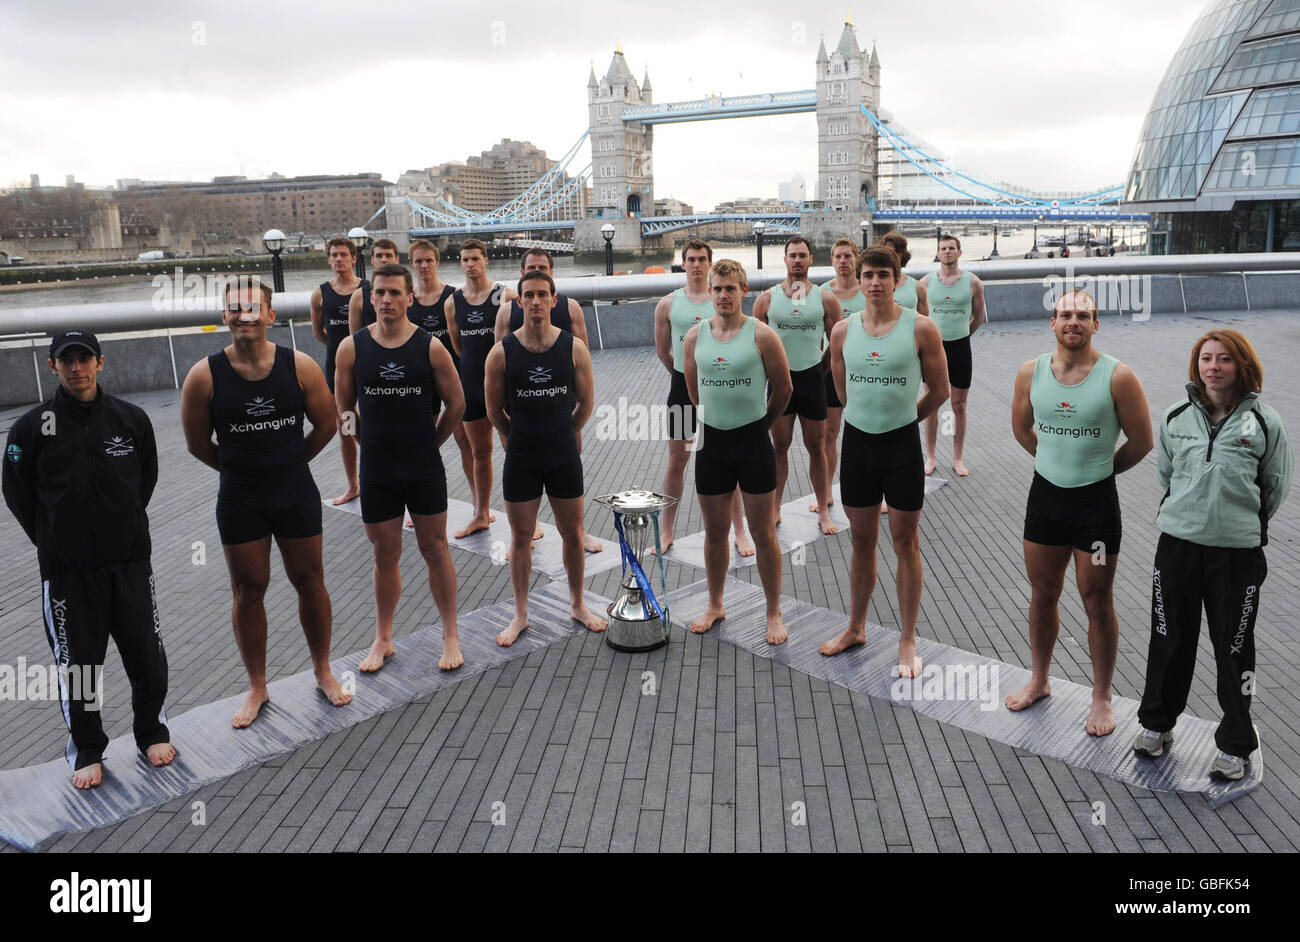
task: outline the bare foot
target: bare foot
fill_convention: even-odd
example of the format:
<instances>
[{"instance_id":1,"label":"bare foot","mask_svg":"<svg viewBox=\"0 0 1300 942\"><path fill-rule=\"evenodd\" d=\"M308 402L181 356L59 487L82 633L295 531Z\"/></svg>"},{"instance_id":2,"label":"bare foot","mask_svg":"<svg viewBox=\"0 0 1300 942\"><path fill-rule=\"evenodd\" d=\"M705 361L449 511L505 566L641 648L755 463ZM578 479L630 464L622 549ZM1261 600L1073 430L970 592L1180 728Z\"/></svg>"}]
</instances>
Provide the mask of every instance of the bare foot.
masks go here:
<instances>
[{"instance_id":1,"label":"bare foot","mask_svg":"<svg viewBox=\"0 0 1300 942\"><path fill-rule=\"evenodd\" d=\"M608 626L606 620L594 614L583 604L572 609L571 616L574 620L579 622L589 629L590 631L598 633L606 630Z\"/></svg>"},{"instance_id":2,"label":"bare foot","mask_svg":"<svg viewBox=\"0 0 1300 942\"><path fill-rule=\"evenodd\" d=\"M353 694L344 690L340 684L330 671L323 676L317 676L317 688L329 701L332 705L338 707L346 705L352 701Z\"/></svg>"},{"instance_id":3,"label":"bare foot","mask_svg":"<svg viewBox=\"0 0 1300 942\"><path fill-rule=\"evenodd\" d=\"M738 553L742 557L752 557L755 553L755 548L747 533L736 533L734 540L734 544Z\"/></svg>"},{"instance_id":4,"label":"bare foot","mask_svg":"<svg viewBox=\"0 0 1300 942\"><path fill-rule=\"evenodd\" d=\"M1041 685L1037 684L1032 680L1019 690L1007 696L1004 702L1008 709L1014 712L1024 710L1040 699L1050 695L1050 682Z\"/></svg>"},{"instance_id":5,"label":"bare foot","mask_svg":"<svg viewBox=\"0 0 1300 942\"><path fill-rule=\"evenodd\" d=\"M403 527L406 529L413 529L414 523L408 511L404 518Z\"/></svg>"},{"instance_id":6,"label":"bare foot","mask_svg":"<svg viewBox=\"0 0 1300 942\"><path fill-rule=\"evenodd\" d=\"M931 455L925 459L924 470L926 475L933 474L937 466L937 460L935 456Z\"/></svg>"},{"instance_id":7,"label":"bare foot","mask_svg":"<svg viewBox=\"0 0 1300 942\"><path fill-rule=\"evenodd\" d=\"M965 477L970 475L970 472L961 459L954 459L952 467L959 477Z\"/></svg>"},{"instance_id":8,"label":"bare foot","mask_svg":"<svg viewBox=\"0 0 1300 942\"><path fill-rule=\"evenodd\" d=\"M604 547L603 543L588 534L584 534L585 538L584 547L586 553L597 553L603 551Z\"/></svg>"},{"instance_id":9,"label":"bare foot","mask_svg":"<svg viewBox=\"0 0 1300 942\"><path fill-rule=\"evenodd\" d=\"M1087 734L1098 736L1110 735L1114 730L1116 723L1113 709L1110 701L1100 701L1094 698L1089 716L1086 725Z\"/></svg>"},{"instance_id":10,"label":"bare foot","mask_svg":"<svg viewBox=\"0 0 1300 942\"><path fill-rule=\"evenodd\" d=\"M810 504L808 508L811 513L818 513L820 509L818 504L814 502L815 503ZM827 502L827 510L834 506L834 500L832 499Z\"/></svg>"},{"instance_id":11,"label":"bare foot","mask_svg":"<svg viewBox=\"0 0 1300 942\"><path fill-rule=\"evenodd\" d=\"M889 513L889 509L887 504L883 499L880 506L880 511L881 515Z\"/></svg>"},{"instance_id":12,"label":"bare foot","mask_svg":"<svg viewBox=\"0 0 1300 942\"><path fill-rule=\"evenodd\" d=\"M666 555L673 545L674 540L670 539L667 543L662 546L662 552ZM653 547L648 550L649 555L655 555L657 550Z\"/></svg>"},{"instance_id":13,"label":"bare foot","mask_svg":"<svg viewBox=\"0 0 1300 942\"><path fill-rule=\"evenodd\" d=\"M232 718L232 726L237 729L248 727L256 719L264 705L269 702L269 696L264 687L258 690L250 690L244 703Z\"/></svg>"},{"instance_id":14,"label":"bare foot","mask_svg":"<svg viewBox=\"0 0 1300 942\"><path fill-rule=\"evenodd\" d=\"M103 767L101 763L95 763L74 771L73 782L75 788L86 790L96 787L102 782Z\"/></svg>"},{"instance_id":15,"label":"bare foot","mask_svg":"<svg viewBox=\"0 0 1300 942\"><path fill-rule=\"evenodd\" d=\"M819 524L822 535L832 535L838 532L838 526L830 519L829 512L823 511L819 516Z\"/></svg>"},{"instance_id":16,"label":"bare foot","mask_svg":"<svg viewBox=\"0 0 1300 942\"><path fill-rule=\"evenodd\" d=\"M692 633L701 634L708 631L719 621L725 619L726 615L724 607L720 605L715 608L711 606L704 615L691 622L689 628Z\"/></svg>"},{"instance_id":17,"label":"bare foot","mask_svg":"<svg viewBox=\"0 0 1300 942\"><path fill-rule=\"evenodd\" d=\"M485 516L476 516L463 528L454 534L454 539L460 539L475 533L488 529L493 519L494 519L490 513Z\"/></svg>"},{"instance_id":18,"label":"bare foot","mask_svg":"<svg viewBox=\"0 0 1300 942\"><path fill-rule=\"evenodd\" d=\"M848 628L834 639L823 642L819 649L820 654L827 656L834 656L851 649L865 644L865 630L855 632L852 628Z\"/></svg>"},{"instance_id":19,"label":"bare foot","mask_svg":"<svg viewBox=\"0 0 1300 942\"><path fill-rule=\"evenodd\" d=\"M508 647L512 645L527 627L527 620L516 614L506 629L499 633L496 638L497 645Z\"/></svg>"},{"instance_id":20,"label":"bare foot","mask_svg":"<svg viewBox=\"0 0 1300 942\"><path fill-rule=\"evenodd\" d=\"M146 751L146 757L152 766L157 767L161 767L169 764L176 758L177 753L170 743L165 742L149 746Z\"/></svg>"},{"instance_id":21,"label":"bare foot","mask_svg":"<svg viewBox=\"0 0 1300 942\"><path fill-rule=\"evenodd\" d=\"M395 655L395 648L391 640L387 641L375 640L366 656L359 665L359 671L368 673L376 672L382 668L387 658Z\"/></svg>"},{"instance_id":22,"label":"bare foot","mask_svg":"<svg viewBox=\"0 0 1300 942\"><path fill-rule=\"evenodd\" d=\"M907 644L903 642L898 642L898 663L894 670L894 677L920 677L920 659L917 655L917 648L911 644Z\"/></svg>"},{"instance_id":23,"label":"bare foot","mask_svg":"<svg viewBox=\"0 0 1300 942\"><path fill-rule=\"evenodd\" d=\"M459 647L458 637L452 637L444 640L443 652L439 660L439 669L443 671L455 670L463 665L464 660Z\"/></svg>"},{"instance_id":24,"label":"bare foot","mask_svg":"<svg viewBox=\"0 0 1300 942\"><path fill-rule=\"evenodd\" d=\"M545 536L544 531L540 525L541 524L537 524L532 538L534 542L541 539Z\"/></svg>"},{"instance_id":25,"label":"bare foot","mask_svg":"<svg viewBox=\"0 0 1300 942\"><path fill-rule=\"evenodd\" d=\"M332 499L332 506L338 506L347 503L359 496L359 485L355 484L349 484L348 488L341 494Z\"/></svg>"},{"instance_id":26,"label":"bare foot","mask_svg":"<svg viewBox=\"0 0 1300 942\"><path fill-rule=\"evenodd\" d=\"M768 644L773 645L777 645L785 643L788 637L782 618L779 612L776 615L767 617L767 630L766 639Z\"/></svg>"},{"instance_id":27,"label":"bare foot","mask_svg":"<svg viewBox=\"0 0 1300 942\"><path fill-rule=\"evenodd\" d=\"M782 522L782 518L779 512L774 519L774 526L779 526Z\"/></svg>"}]
</instances>

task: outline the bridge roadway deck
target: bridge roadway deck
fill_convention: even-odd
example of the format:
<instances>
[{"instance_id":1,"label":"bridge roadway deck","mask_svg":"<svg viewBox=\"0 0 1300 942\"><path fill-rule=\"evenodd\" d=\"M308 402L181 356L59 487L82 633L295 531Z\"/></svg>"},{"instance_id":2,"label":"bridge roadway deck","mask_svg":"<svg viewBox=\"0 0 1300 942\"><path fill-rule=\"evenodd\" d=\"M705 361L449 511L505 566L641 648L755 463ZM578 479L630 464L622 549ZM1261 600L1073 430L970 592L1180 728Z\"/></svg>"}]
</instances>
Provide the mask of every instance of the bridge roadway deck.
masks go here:
<instances>
[{"instance_id":1,"label":"bridge roadway deck","mask_svg":"<svg viewBox=\"0 0 1300 942\"><path fill-rule=\"evenodd\" d=\"M617 653L585 634L483 674L112 827L64 836L50 846L58 851L504 850L1293 851L1300 847L1300 646L1300 498L1293 496L1274 521L1257 639L1260 677L1255 712L1267 759L1262 788L1215 812L1197 795L1171 795L1131 788L949 727L677 628L667 648L642 656ZM1015 367L1050 346L1047 322L987 325L977 336L968 480L955 480L928 500L921 527L926 580L919 632L959 647L1027 665L1026 604L1020 531L1032 463L1009 434L1009 402ZM229 592L213 520L215 476L185 454L174 392L135 395L155 420L163 469L151 510L160 611L171 664L170 713L240 692L244 678L228 624ZM1300 341L1293 312L1157 317L1146 324L1105 317L1097 345L1136 368L1156 414L1180 395L1190 344L1210 324L1230 324L1248 333L1265 359L1268 399L1300 433L1300 386L1289 375ZM1139 698L1144 672L1157 483L1150 455L1119 484L1127 528L1115 594L1122 630L1115 690ZM357 517L326 511L324 548L337 654L366 647L372 634L369 552ZM0 663L49 659L40 627L35 556L12 517L0 514ZM44 762L61 755L65 734L54 704L0 702L0 768ZM804 566L784 562L783 593L846 612L849 537L844 533L809 545ZM586 453L588 494L661 481L666 448L591 440ZM643 348L595 353L597 396L657 403L667 390L662 368ZM277 569L267 601L272 676L309 669L291 590ZM510 597L507 569L455 549L461 613ZM1053 673L1083 684L1090 680L1085 617L1075 594L1067 586ZM410 538L402 558L408 588L397 613L397 639L437 618ZM1211 653L1203 635L1189 713L1217 718ZM870 619L895 626L895 559L886 548ZM119 684L104 707L111 736L130 733L128 698ZM335 445L314 462L323 494L334 494L342 483ZM795 445L789 494L809 492L805 452ZM679 534L702 527L689 475ZM608 537L608 511L588 506L586 526ZM468 499L458 462L448 452L452 496ZM616 591L617 571L588 580L590 588L607 596ZM698 570L670 566L670 586L700 579ZM641 696L642 672L657 674L658 696ZM209 546L206 567L190 562L195 539ZM794 801L807 803L807 827L790 823ZM206 803L206 826L191 824L193 800ZM506 801L506 824L490 823L494 801ZM1106 804L1105 826L1091 824L1097 801ZM107 670L122 676L114 651ZM16 412L0 415L5 430Z\"/></svg>"}]
</instances>

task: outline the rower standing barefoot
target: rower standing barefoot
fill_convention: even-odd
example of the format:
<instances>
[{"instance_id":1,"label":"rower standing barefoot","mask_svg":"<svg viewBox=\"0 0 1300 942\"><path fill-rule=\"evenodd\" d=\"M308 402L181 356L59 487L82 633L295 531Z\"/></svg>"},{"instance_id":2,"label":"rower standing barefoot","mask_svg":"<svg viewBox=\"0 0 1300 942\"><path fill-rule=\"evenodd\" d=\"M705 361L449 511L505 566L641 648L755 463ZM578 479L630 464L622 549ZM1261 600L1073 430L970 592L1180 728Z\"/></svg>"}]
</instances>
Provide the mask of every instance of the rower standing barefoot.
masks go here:
<instances>
[{"instance_id":1,"label":"rower standing barefoot","mask_svg":"<svg viewBox=\"0 0 1300 942\"><path fill-rule=\"evenodd\" d=\"M216 510L217 524L230 573L233 596L232 619L236 640L249 680L249 694L231 721L237 729L251 725L269 698L266 682L267 625L264 598L270 575L270 544L275 537L287 575L298 594L298 611L310 651L318 690L335 706L347 705L353 697L335 679L329 664L332 612L322 573L322 505L308 465L335 433L336 409L320 367L306 354L272 344L266 332L275 319L271 287L255 277L232 276L223 294L223 322L230 328L232 344L192 366L182 389L181 414L188 451L221 474ZM303 435L303 416L313 425L309 435Z\"/></svg>"},{"instance_id":2,"label":"rower standing barefoot","mask_svg":"<svg viewBox=\"0 0 1300 942\"><path fill-rule=\"evenodd\" d=\"M728 543L729 519L734 492L739 485L757 552L757 564L766 600L767 643L780 644L788 640L780 609L781 553L775 532L776 460L770 432L773 421L784 412L792 390L789 365L775 330L742 312L742 301L749 287L743 266L733 260L720 260L711 269L710 286L715 314L687 332L683 351L687 388L699 411L702 440L695 466L696 489L705 523L705 554L709 601L706 613L689 625L693 633L704 633L725 616L722 592L729 560ZM765 381L770 383L771 395L767 397Z\"/></svg>"},{"instance_id":3,"label":"rower standing barefoot","mask_svg":"<svg viewBox=\"0 0 1300 942\"><path fill-rule=\"evenodd\" d=\"M771 425L777 476L774 492L775 524L781 524L780 509L788 473L788 451L793 439L795 420L798 416L809 459L809 473L818 505L819 526L823 534L830 535L839 531L829 515L829 483L824 446L824 427L827 416L824 369L829 360L829 348L822 350L822 341L841 319L841 306L831 290L812 285L807 276L813 257L811 244L804 236L796 235L787 239L783 257L787 272L786 280L758 297L754 304L753 317L774 329L784 349L791 373L792 395L784 413Z\"/></svg>"},{"instance_id":4,"label":"rower standing barefoot","mask_svg":"<svg viewBox=\"0 0 1300 942\"><path fill-rule=\"evenodd\" d=\"M687 285L660 299L654 312L656 354L670 375L670 387L667 401L669 457L663 487L664 494L680 499L684 488L685 471L691 451L691 443L698 431L696 411L686 386L683 351L684 338L690 329L714 313L709 287L709 272L712 261L712 246L701 240L691 240L683 247L682 256L687 279ZM731 517L735 546L742 557L753 556L754 548L747 534L741 494L737 487L732 504ZM673 502L663 510L661 524L662 548L665 553L672 548L679 503Z\"/></svg>"},{"instance_id":5,"label":"rower standing barefoot","mask_svg":"<svg viewBox=\"0 0 1300 942\"><path fill-rule=\"evenodd\" d=\"M1112 599L1122 528L1115 476L1136 465L1153 447L1151 420L1143 389L1134 372L1114 358L1096 351L1091 343L1100 326L1096 302L1087 291L1071 290L1057 300L1051 320L1057 350L1024 363L1016 376L1012 410L1013 432L1020 443L1035 459L1035 472L1027 502L1023 542L1026 568L1031 587L1029 622L1032 674L1030 682L1004 699L1008 709L1019 712L1050 693L1050 664L1059 629L1058 603L1070 560L1074 558L1078 588L1088 619L1088 640L1093 669L1092 705L1085 727L1090 735L1108 735L1116 726L1111 701L1111 685L1117 653L1119 629ZM1127 440L1117 451L1115 445L1122 430Z\"/></svg>"},{"instance_id":6,"label":"rower standing barefoot","mask_svg":"<svg viewBox=\"0 0 1300 942\"><path fill-rule=\"evenodd\" d=\"M901 626L896 670L898 677L918 677L923 666L914 646L924 572L918 536L925 486L918 421L933 413L947 396L947 370L940 336L935 324L895 301L895 290L901 269L896 252L884 244L865 249L855 265L866 308L835 327L831 339L831 364L839 399L846 403L840 475L842 504L850 520L852 547L850 570L851 603L848 627L837 637L822 644L819 652L830 657L866 643L866 618L876 579L876 554L882 498L890 505L889 528L898 562L897 585ZM917 401L925 379L925 394Z\"/></svg>"},{"instance_id":7,"label":"rower standing barefoot","mask_svg":"<svg viewBox=\"0 0 1300 942\"><path fill-rule=\"evenodd\" d=\"M413 289L410 273L400 265L386 265L373 270L372 295L378 321L343 341L339 348L336 398L340 414L350 414L359 404L361 415L361 508L366 534L373 547L376 636L368 656L359 664L362 672L376 672L395 651L392 638L393 618L400 596L403 513L408 509L443 628L443 648L438 667L446 671L463 665L457 630L456 575L446 536L447 487L439 448L450 436L463 411L463 394L451 357L441 343L407 317Z\"/></svg>"},{"instance_id":8,"label":"rower standing barefoot","mask_svg":"<svg viewBox=\"0 0 1300 942\"><path fill-rule=\"evenodd\" d=\"M326 348L324 376L331 395L334 391L336 353L339 345L349 334L349 308L351 297L363 284L354 271L358 247L349 237L330 238L326 244L327 256L333 275L330 280L319 285L310 299L310 312L313 334ZM356 441L352 437L340 436L340 450L347 483L344 491L332 500L333 505L338 506L349 502L358 496ZM341 426L342 416L335 418Z\"/></svg>"},{"instance_id":9,"label":"rower standing barefoot","mask_svg":"<svg viewBox=\"0 0 1300 942\"><path fill-rule=\"evenodd\" d=\"M967 406L973 371L971 338L986 320L985 297L982 280L957 266L962 253L960 241L954 236L944 233L937 248L941 269L926 276L924 288L929 308L929 315L939 327L947 360L954 421L953 469L960 478L970 474L963 460L967 423ZM932 474L937 465L936 456L938 421L937 411L925 420L926 455L925 474Z\"/></svg>"},{"instance_id":10,"label":"rower standing barefoot","mask_svg":"<svg viewBox=\"0 0 1300 942\"><path fill-rule=\"evenodd\" d=\"M514 297L514 292L492 282L487 275L488 258L486 245L476 239L466 239L460 246L460 264L466 278L465 286L454 293L446 303L447 322L453 347L460 359L460 370L465 407L461 428L472 454L472 475L469 481L475 514L468 524L453 535L457 540L488 528L493 519L489 506L493 472L492 465L493 441L484 398L484 363L494 344L495 323L499 306Z\"/></svg>"},{"instance_id":11,"label":"rower standing barefoot","mask_svg":"<svg viewBox=\"0 0 1300 942\"><path fill-rule=\"evenodd\" d=\"M595 406L591 360L585 344L550 322L555 293L554 281L544 271L525 272L517 285L525 316L522 328L505 336L489 353L484 367L486 412L492 423L508 439L501 483L512 535L510 570L515 606L513 620L497 637L497 644L510 647L528 626L527 596L531 573L531 545L543 493L547 494L563 543L563 560L570 592L571 617L595 633L606 630L607 623L588 609L583 598L584 557L581 523L584 488L579 433Z\"/></svg>"}]
</instances>

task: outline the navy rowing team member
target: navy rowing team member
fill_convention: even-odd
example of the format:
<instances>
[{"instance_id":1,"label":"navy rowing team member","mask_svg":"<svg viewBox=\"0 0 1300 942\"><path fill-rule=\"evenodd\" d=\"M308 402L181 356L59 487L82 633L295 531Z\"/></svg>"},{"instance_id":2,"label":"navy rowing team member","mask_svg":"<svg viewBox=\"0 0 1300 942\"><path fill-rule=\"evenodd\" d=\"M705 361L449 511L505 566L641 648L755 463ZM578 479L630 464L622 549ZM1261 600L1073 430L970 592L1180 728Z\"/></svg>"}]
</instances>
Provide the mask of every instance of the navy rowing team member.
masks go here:
<instances>
[{"instance_id":1,"label":"navy rowing team member","mask_svg":"<svg viewBox=\"0 0 1300 942\"><path fill-rule=\"evenodd\" d=\"M919 676L923 666L914 642L924 576L918 534L926 487L918 421L932 414L948 396L947 369L940 333L933 321L895 300L902 265L892 247L881 244L864 250L856 263L856 274L867 306L836 326L831 337L831 361L838 399L845 403L840 475L841 498L851 526L852 552L850 567L851 602L848 628L837 637L820 645L821 654L831 656L866 643L866 616L876 580L876 554L882 499L890 507L889 527L898 563L897 584L900 631L896 675L907 678Z\"/></svg>"},{"instance_id":2,"label":"navy rowing team member","mask_svg":"<svg viewBox=\"0 0 1300 942\"><path fill-rule=\"evenodd\" d=\"M376 309L377 323L362 329L339 345L336 396L339 413L347 416L359 405L361 446L360 495L364 529L373 548L376 633L372 647L359 666L362 672L378 671L395 652L392 636L394 612L400 598L403 513L409 511L419 550L426 563L428 583L443 625L443 649L439 663L440 670L453 670L464 664L457 633L456 576L446 537L447 481L439 449L461 418L464 408L463 392L450 353L432 334L411 322L407 315L414 296L411 274L401 265L385 265L373 270L371 296Z\"/></svg>"},{"instance_id":3,"label":"navy rowing team member","mask_svg":"<svg viewBox=\"0 0 1300 942\"><path fill-rule=\"evenodd\" d=\"M1191 354L1186 397L1167 408L1160 423L1158 475L1165 492L1155 521L1160 534L1154 562L1149 653L1144 690L1137 718L1142 726L1133 749L1154 759L1172 743L1174 725L1187 704L1195 663L1203 608L1216 663L1218 701L1223 715L1214 737L1219 750L1211 771L1228 780L1241 779L1259 738L1249 715L1255 683L1254 629L1267 567L1263 550L1268 540L1267 526L1289 491L1294 459L1288 432L1276 411L1259 400L1264 370L1249 340L1235 330L1219 329L1199 337Z\"/></svg>"},{"instance_id":4,"label":"navy rowing team member","mask_svg":"<svg viewBox=\"0 0 1300 942\"><path fill-rule=\"evenodd\" d=\"M488 528L495 518L490 512L489 503L492 481L492 436L484 396L484 364L495 343L496 318L501 304L515 298L515 292L490 280L487 274L488 258L486 246L477 239L467 239L460 245L460 264L466 280L464 287L455 291L445 304L446 319L453 348L460 360L460 372L465 403L462 425L465 442L471 454L469 481L475 513L469 523L453 535L459 539Z\"/></svg>"},{"instance_id":5,"label":"navy rowing team member","mask_svg":"<svg viewBox=\"0 0 1300 942\"><path fill-rule=\"evenodd\" d=\"M823 351L823 341L841 319L841 307L833 291L811 284L807 277L812 261L812 246L805 237L797 235L787 240L784 255L787 276L783 282L757 297L752 314L760 321L773 327L783 346L789 365L793 392L784 414L775 421L772 428L777 474L774 502L777 525L781 522L780 507L788 473L788 452L793 436L795 416L799 417L804 442L809 454L809 473L816 497L821 533L828 535L839 532L829 515L829 477L825 466L824 429L828 411L823 367L829 358L829 350Z\"/></svg>"},{"instance_id":6,"label":"navy rowing team member","mask_svg":"<svg viewBox=\"0 0 1300 942\"><path fill-rule=\"evenodd\" d=\"M325 379L331 393L334 391L335 359L338 346L349 334L349 308L351 297L364 282L355 275L357 248L352 239L345 237L333 237L326 244L328 261L333 274L331 280L321 283L310 298L310 312L313 334L325 347ZM347 484L345 490L331 502L336 506L352 501L359 492L357 480L357 456L354 438L340 436L340 450ZM335 419L339 423L343 422L341 416Z\"/></svg>"},{"instance_id":7,"label":"navy rowing team member","mask_svg":"<svg viewBox=\"0 0 1300 942\"><path fill-rule=\"evenodd\" d=\"M580 304L575 300L557 292L554 297L550 318L552 324L573 334L574 338L587 345L588 341L585 319ZM495 325L495 339L498 343L508 334L520 329L524 322L524 313L519 298L514 298L499 307ZM521 259L520 276L530 271L540 271L554 279L553 258L550 252L540 247L535 247L525 252ZM602 551L604 547L601 542L590 537L580 519L581 540L586 551L590 553ZM534 540L541 539L544 534L539 525L534 534ZM579 430L578 445L581 450L581 434ZM502 447L506 446L506 439L502 435Z\"/></svg>"},{"instance_id":8,"label":"navy rowing team member","mask_svg":"<svg viewBox=\"0 0 1300 942\"><path fill-rule=\"evenodd\" d=\"M1031 586L1029 621L1032 674L1030 682L1004 700L1008 709L1019 712L1050 693L1049 668L1059 629L1058 603L1071 556L1075 563L1077 585L1088 620L1088 640L1093 669L1092 702L1085 728L1090 735L1107 736L1116 726L1110 691L1117 653L1119 630L1112 595L1122 532L1116 475L1136 466L1152 448L1151 422L1143 387L1132 369L1092 347L1100 325L1096 301L1087 291L1071 289L1057 299L1051 321L1057 349L1024 363L1016 376L1012 407L1012 426L1016 439L1035 459L1035 472L1027 502L1023 540L1026 570ZM1121 430L1127 440L1117 451L1115 447Z\"/></svg>"},{"instance_id":9,"label":"navy rowing team member","mask_svg":"<svg viewBox=\"0 0 1300 942\"><path fill-rule=\"evenodd\" d=\"M9 431L3 470L3 492L7 504L36 548L42 582L44 626L54 657L62 713L70 733L65 756L73 770L73 785L81 790L99 786L103 777L103 754L109 742L102 725L103 669L109 636L116 642L130 686L136 746L153 767L168 765L178 753L170 744L164 705L168 683L167 661L160 633L151 563L151 543L146 509L158 478L158 462L153 428L144 410L105 392L97 381L104 362L98 339L87 330L72 329L53 337L47 364L60 383L53 396L18 418Z\"/></svg>"},{"instance_id":10,"label":"navy rowing team member","mask_svg":"<svg viewBox=\"0 0 1300 942\"><path fill-rule=\"evenodd\" d=\"M543 271L527 271L517 284L524 311L523 325L493 346L485 362L485 405L490 420L507 439L501 484L512 534L510 567L515 606L514 618L497 637L497 644L509 647L528 626L527 595L530 583L531 547L542 495L547 494L563 544L563 560L570 592L572 618L596 633L605 630L608 624L588 609L583 598L584 554L581 528L584 487L579 433L595 407L592 364L586 344L551 322L556 293L553 279Z\"/></svg>"},{"instance_id":11,"label":"navy rowing team member","mask_svg":"<svg viewBox=\"0 0 1300 942\"><path fill-rule=\"evenodd\" d=\"M697 417L685 380L683 347L685 337L691 328L712 316L714 312L709 286L709 272L712 261L712 246L701 240L691 240L682 248L686 285L661 298L654 309L656 354L670 375L667 414L669 456L662 493L680 499L684 486L685 469L689 458L688 444L697 436ZM754 556L754 548L746 531L742 497L737 487L731 506L732 533L737 551L743 557ZM669 552L674 542L675 522L679 504L674 501L661 512L662 551Z\"/></svg>"},{"instance_id":12,"label":"navy rowing team member","mask_svg":"<svg viewBox=\"0 0 1300 942\"><path fill-rule=\"evenodd\" d=\"M737 261L723 259L712 265L710 287L715 314L690 329L682 343L687 388L699 412L701 444L696 457L695 482L705 526L705 556L709 598L707 612L689 625L693 633L705 633L726 616L722 592L729 560L728 535L734 493L739 486L757 554L757 564L766 599L766 637L769 644L782 644L788 639L780 610L781 554L775 531L777 475L776 458L770 430L786 409L792 390L791 371L779 335L768 325L743 313L742 301L749 288L746 273Z\"/></svg>"},{"instance_id":13,"label":"navy rowing team member","mask_svg":"<svg viewBox=\"0 0 1300 942\"><path fill-rule=\"evenodd\" d=\"M254 276L237 276L229 280L223 293L223 323L231 330L231 345L193 365L182 388L181 418L189 452L221 474L215 516L229 571L233 596L232 619L237 644L249 679L249 694L231 721L237 729L251 724L269 699L266 680L267 625L264 598L270 577L270 544L273 536L280 550L285 571L298 596L298 614L307 639L318 689L336 707L351 701L330 670L331 603L322 577L322 502L308 465L336 432L336 409L320 367L306 354L271 343L266 332L275 319L271 288ZM311 432L304 436L304 416L312 423Z\"/></svg>"}]
</instances>

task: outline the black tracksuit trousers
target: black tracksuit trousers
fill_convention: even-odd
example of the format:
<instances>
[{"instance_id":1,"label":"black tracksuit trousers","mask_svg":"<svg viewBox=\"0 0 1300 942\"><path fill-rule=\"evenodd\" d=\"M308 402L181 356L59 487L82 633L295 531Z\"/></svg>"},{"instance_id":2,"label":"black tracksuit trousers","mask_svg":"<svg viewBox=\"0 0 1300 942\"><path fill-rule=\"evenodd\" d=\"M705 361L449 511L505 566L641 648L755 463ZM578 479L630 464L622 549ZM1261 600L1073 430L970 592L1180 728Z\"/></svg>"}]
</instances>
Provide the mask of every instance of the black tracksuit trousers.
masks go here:
<instances>
[{"instance_id":1,"label":"black tracksuit trousers","mask_svg":"<svg viewBox=\"0 0 1300 942\"><path fill-rule=\"evenodd\" d=\"M1142 727L1159 732L1170 731L1186 706L1194 672L1203 606L1216 661L1218 701L1223 714L1214 738L1220 751L1247 759L1258 745L1250 714L1255 668L1254 627L1259 606L1260 589L1267 571L1263 548L1226 548L1200 545L1161 533L1154 562L1152 602L1152 627L1144 692L1138 715Z\"/></svg>"},{"instance_id":2,"label":"black tracksuit trousers","mask_svg":"<svg viewBox=\"0 0 1300 942\"><path fill-rule=\"evenodd\" d=\"M68 667L77 677L60 678L61 707L70 735L65 754L74 771L101 761L109 742L100 717L103 695L97 680L92 691L77 688L88 667L101 674L110 635L115 641L131 688L135 739L140 752L155 744L169 741L164 705L168 678L167 663L160 633L151 567L148 561L134 561L56 576L43 583L43 607L46 632L57 665Z\"/></svg>"}]
</instances>

